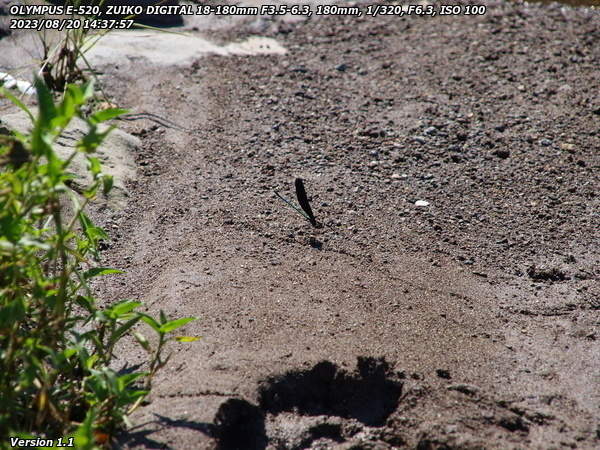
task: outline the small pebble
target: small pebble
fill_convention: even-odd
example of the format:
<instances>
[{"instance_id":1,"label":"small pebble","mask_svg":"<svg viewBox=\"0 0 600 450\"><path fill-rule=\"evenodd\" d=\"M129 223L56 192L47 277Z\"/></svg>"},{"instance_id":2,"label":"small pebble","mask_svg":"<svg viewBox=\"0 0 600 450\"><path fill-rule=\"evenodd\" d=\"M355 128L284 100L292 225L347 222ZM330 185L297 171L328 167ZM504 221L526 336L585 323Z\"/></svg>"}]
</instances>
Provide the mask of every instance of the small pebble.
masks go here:
<instances>
[{"instance_id":1,"label":"small pebble","mask_svg":"<svg viewBox=\"0 0 600 450\"><path fill-rule=\"evenodd\" d=\"M475 395L479 392L479 388L476 386L468 384L460 383L458 384L453 384L448 386L446 389L460 392L464 394L471 395Z\"/></svg>"},{"instance_id":2,"label":"small pebble","mask_svg":"<svg viewBox=\"0 0 600 450\"><path fill-rule=\"evenodd\" d=\"M494 155L502 159L507 159L510 155L510 151L507 149L498 149L493 152Z\"/></svg>"},{"instance_id":3,"label":"small pebble","mask_svg":"<svg viewBox=\"0 0 600 450\"><path fill-rule=\"evenodd\" d=\"M451 376L449 371L444 369L436 369L436 373L439 378L447 379L451 379Z\"/></svg>"},{"instance_id":4,"label":"small pebble","mask_svg":"<svg viewBox=\"0 0 600 450\"><path fill-rule=\"evenodd\" d=\"M430 203L424 200L418 200L415 202L415 206L420 207L426 207L430 205Z\"/></svg>"}]
</instances>

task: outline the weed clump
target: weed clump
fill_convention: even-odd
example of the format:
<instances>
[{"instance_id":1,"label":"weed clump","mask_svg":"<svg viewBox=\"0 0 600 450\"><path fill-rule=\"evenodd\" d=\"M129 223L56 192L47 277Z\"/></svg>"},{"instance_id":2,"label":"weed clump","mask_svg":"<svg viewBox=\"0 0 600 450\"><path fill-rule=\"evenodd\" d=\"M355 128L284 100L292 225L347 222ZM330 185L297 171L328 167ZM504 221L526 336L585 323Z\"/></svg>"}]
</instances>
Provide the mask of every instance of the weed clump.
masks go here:
<instances>
[{"instance_id":1,"label":"weed clump","mask_svg":"<svg viewBox=\"0 0 600 450\"><path fill-rule=\"evenodd\" d=\"M138 407L150 391L153 377L170 359L164 356L165 344L171 340L187 342L197 339L192 337L171 337L173 332L195 318L169 320L162 311L158 318L136 311L141 302L125 300L101 308L88 283L95 277L121 272L115 269L95 266L100 241L108 237L85 213L86 206L100 190L107 194L112 187L112 178L102 173L99 159L93 153L113 128L99 126L103 122L121 115L125 110L108 109L85 116L81 110L93 94L93 84L67 85L61 101L56 103L45 83L38 78L35 82L39 108L37 117L7 91L0 88L0 95L9 98L32 118L33 128L29 134L14 132L0 136L0 448L7 448L9 437L50 439L61 439L80 449L89 449L109 444L117 431L127 424L127 416ZM114 371L115 350L119 341L131 333L149 356L144 370ZM87 122L88 129L67 159L59 159L52 146L76 115ZM85 154L94 182L82 192L83 200L67 187L73 176L68 169L77 153ZM135 327L143 322L158 335L154 345ZM63 201L70 196L73 206L72 218L64 214Z\"/></svg>"}]
</instances>

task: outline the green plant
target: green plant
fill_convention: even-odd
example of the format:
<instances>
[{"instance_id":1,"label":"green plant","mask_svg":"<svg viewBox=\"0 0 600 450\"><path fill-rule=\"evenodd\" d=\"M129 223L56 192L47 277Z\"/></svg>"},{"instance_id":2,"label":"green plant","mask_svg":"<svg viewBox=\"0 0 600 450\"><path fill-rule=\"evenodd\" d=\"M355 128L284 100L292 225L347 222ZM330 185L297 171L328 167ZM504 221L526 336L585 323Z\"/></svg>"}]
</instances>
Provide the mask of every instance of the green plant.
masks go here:
<instances>
[{"instance_id":1,"label":"green plant","mask_svg":"<svg viewBox=\"0 0 600 450\"><path fill-rule=\"evenodd\" d=\"M102 173L100 163L94 152L111 130L100 124L125 112L118 109L99 111L85 117L81 109L93 93L93 84L67 85L61 102L56 103L43 80L35 79L39 110L37 118L9 92L0 88L0 94L10 99L28 114L34 124L31 132L0 135L0 448L7 447L8 436L34 436L54 439L72 436L77 448L93 448L107 442L127 421L127 417L149 393L154 374L170 360L162 355L169 340L188 342L198 339L193 337L172 337L173 332L195 318L169 320L162 311L158 319L135 310L142 304L128 299L102 308L94 297L89 282L92 278L121 272L115 269L94 266L92 259L98 259L98 243L108 235L85 214L85 208L100 190L109 193L113 180ZM114 369L114 351L117 343L131 333L149 356L147 371L120 373ZM88 129L67 159L60 159L53 149L53 144L76 115L87 123ZM73 177L68 168L77 153L85 154L94 182L83 193L83 202L66 186ZM155 347L135 328L142 321L158 334ZM73 203L72 217L66 217L62 202L70 196Z\"/></svg>"},{"instance_id":2,"label":"green plant","mask_svg":"<svg viewBox=\"0 0 600 450\"><path fill-rule=\"evenodd\" d=\"M58 92L63 92L67 84L84 81L85 77L81 65L82 61L86 69L92 72L90 64L85 57L85 53L94 46L98 39L108 32L108 28L93 36L93 31L90 27L82 26L69 26L58 33L59 39L55 42L49 37L55 34L47 35L45 31L38 32L43 53L40 73L48 87L52 90ZM81 0L68 0L64 2L64 7L74 7L74 11L89 11L95 11L95 7L102 7L105 0L101 0L93 7ZM71 14L69 23L74 25L82 23L75 14Z\"/></svg>"},{"instance_id":3,"label":"green plant","mask_svg":"<svg viewBox=\"0 0 600 450\"><path fill-rule=\"evenodd\" d=\"M72 7L76 13L70 14L70 25L61 30L58 34L54 33L38 32L43 54L40 66L40 73L49 88L57 92L63 92L66 85L70 83L85 81L86 77L84 72L91 74L95 79L95 72L85 55L99 42L103 36L112 31L114 24L100 30L84 25L97 19L111 19L112 16L103 15L105 0L67 0L63 2L65 7ZM167 31L134 22L136 15L130 15L118 20L117 29L136 27L155 30L163 32ZM82 21L77 14L85 13L92 21ZM153 5L161 5L168 0L157 0ZM110 23L112 20L101 20L97 23ZM57 42L51 38L58 35ZM106 101L107 96L103 95Z\"/></svg>"}]
</instances>

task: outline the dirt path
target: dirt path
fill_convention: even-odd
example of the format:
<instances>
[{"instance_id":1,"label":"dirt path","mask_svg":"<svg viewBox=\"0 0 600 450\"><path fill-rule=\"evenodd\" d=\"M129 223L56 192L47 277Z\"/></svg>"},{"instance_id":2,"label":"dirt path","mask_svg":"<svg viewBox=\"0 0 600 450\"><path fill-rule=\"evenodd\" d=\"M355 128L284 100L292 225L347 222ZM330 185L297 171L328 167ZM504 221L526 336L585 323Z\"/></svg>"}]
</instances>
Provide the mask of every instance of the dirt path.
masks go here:
<instances>
[{"instance_id":1,"label":"dirt path","mask_svg":"<svg viewBox=\"0 0 600 450\"><path fill-rule=\"evenodd\" d=\"M591 10L489 2L485 16L321 18L295 23L273 20L242 20L233 28L207 24L198 32L222 43L257 33L275 38L288 50L286 55L206 57L185 68L155 68L136 61L127 66L105 67L105 86L122 105L157 114L198 132L186 133L147 122L125 123L124 128L141 136L144 150L135 157L141 173L128 209L113 215L95 214L112 233L113 241L104 253L105 263L128 271L100 287L104 298L139 298L153 311L164 309L168 315L200 317L185 332L205 336L201 342L180 348L157 380L153 401L134 417L138 427L122 439L130 448L212 448L308 448L596 448L600 445L598 316L599 168L600 17ZM294 177L304 177L317 218L328 226L316 230L274 196L274 189L292 199ZM122 354L131 365L141 358L133 345ZM416 200L428 201L429 207L415 207Z\"/></svg>"}]
</instances>

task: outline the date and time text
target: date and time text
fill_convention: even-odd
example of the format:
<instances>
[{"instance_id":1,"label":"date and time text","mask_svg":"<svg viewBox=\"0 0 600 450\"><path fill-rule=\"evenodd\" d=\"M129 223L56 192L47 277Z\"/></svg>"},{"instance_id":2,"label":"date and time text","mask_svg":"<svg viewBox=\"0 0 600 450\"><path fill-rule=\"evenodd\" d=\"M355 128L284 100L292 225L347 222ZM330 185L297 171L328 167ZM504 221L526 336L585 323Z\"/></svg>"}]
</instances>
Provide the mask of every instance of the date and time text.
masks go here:
<instances>
[{"instance_id":1,"label":"date and time text","mask_svg":"<svg viewBox=\"0 0 600 450\"><path fill-rule=\"evenodd\" d=\"M63 6L41 5L12 5L9 10L13 17L10 24L11 29L57 30L80 29L129 29L135 25L135 17L145 15L209 15L222 16L261 15L274 16L287 14L307 17L324 15L335 16L371 17L384 16L428 16L432 17L440 15L482 15L486 13L486 5L418 4L409 4L391 3L354 6L330 4L311 5L305 4L266 4L258 6L246 6L230 4L212 5L201 4L195 5L150 5L146 6L136 5L109 5L102 7L95 5Z\"/></svg>"}]
</instances>

